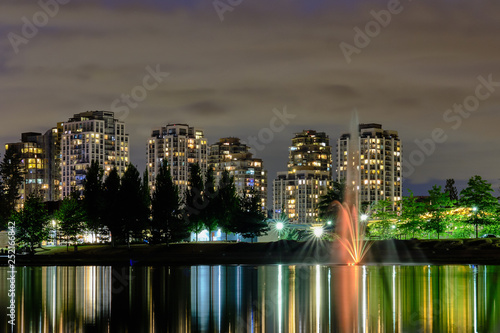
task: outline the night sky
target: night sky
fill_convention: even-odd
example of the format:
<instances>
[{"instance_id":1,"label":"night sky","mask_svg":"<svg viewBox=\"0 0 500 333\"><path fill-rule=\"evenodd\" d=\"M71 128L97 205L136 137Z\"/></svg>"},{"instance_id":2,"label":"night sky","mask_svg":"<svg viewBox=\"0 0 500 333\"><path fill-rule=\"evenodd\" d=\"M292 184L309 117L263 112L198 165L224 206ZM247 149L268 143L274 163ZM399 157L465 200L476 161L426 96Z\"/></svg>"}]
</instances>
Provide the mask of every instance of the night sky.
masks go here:
<instances>
[{"instance_id":1,"label":"night sky","mask_svg":"<svg viewBox=\"0 0 500 333\"><path fill-rule=\"evenodd\" d=\"M493 1L409 0L401 1L296 1L221 0L215 3L230 9L218 14L212 1L131 1L97 1L59 0L62 4L48 16L36 1L2 1L0 16L0 107L2 114L0 125L0 143L20 141L21 132L44 131L77 113L89 110L120 110L119 115L126 123L131 139L131 160L141 171L145 168L146 141L152 128L171 123L184 123L203 128L210 144L222 137L237 136L244 140L261 135L255 155L264 159L271 183L277 172L286 170L287 152L293 133L306 129L326 131L333 146L340 135L348 130L352 112L356 109L361 123L379 122L387 129L399 131L406 160L413 156L412 168L406 168L403 187L422 195L434 184L444 185L445 178L455 178L461 188L472 175L479 174L498 187L500 175L500 34L500 4ZM296 117L287 119L288 125L272 119L284 109ZM119 99L132 92L139 98L126 104ZM40 26L35 33L25 26L36 19ZM416 144L415 140L426 142L427 157ZM146 76L154 70L162 72L155 81ZM438 142L434 150L429 144L434 130ZM341 45L352 53L346 58Z\"/></svg>"}]
</instances>

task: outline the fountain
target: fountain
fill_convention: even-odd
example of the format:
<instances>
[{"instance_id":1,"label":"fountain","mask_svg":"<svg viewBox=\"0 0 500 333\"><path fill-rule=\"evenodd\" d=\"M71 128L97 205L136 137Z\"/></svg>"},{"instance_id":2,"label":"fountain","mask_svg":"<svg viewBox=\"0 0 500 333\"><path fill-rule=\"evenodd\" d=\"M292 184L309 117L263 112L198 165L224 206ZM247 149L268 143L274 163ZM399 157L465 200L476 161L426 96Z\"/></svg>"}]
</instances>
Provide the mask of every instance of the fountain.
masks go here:
<instances>
[{"instance_id":1,"label":"fountain","mask_svg":"<svg viewBox=\"0 0 500 333\"><path fill-rule=\"evenodd\" d=\"M366 229L366 223L358 220L358 209L359 205L358 194L360 186L359 159L359 124L357 114L354 110L350 131L350 138L348 143L347 170L346 184L343 203L336 202L332 203L338 207L337 224L336 231L338 240L341 244L340 251L340 258L342 262L352 265L356 265L361 262L372 243L365 240L364 237Z\"/></svg>"}]
</instances>

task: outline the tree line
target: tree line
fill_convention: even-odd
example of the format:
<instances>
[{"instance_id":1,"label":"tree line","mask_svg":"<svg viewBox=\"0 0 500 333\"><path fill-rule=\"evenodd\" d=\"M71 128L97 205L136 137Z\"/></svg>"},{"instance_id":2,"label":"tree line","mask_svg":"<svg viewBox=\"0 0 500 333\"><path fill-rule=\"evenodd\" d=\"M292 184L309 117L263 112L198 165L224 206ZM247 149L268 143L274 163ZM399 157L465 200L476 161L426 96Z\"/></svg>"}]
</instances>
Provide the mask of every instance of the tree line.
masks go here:
<instances>
[{"instance_id":1,"label":"tree line","mask_svg":"<svg viewBox=\"0 0 500 333\"><path fill-rule=\"evenodd\" d=\"M141 241L145 239L154 244L178 242L187 239L192 231L198 235L204 229L208 230L211 240L212 232L220 228L226 234L239 234L245 238L253 238L267 233L268 227L258 191L252 190L242 196L237 195L234 179L227 170L223 172L217 185L212 166L203 174L198 164L190 165L189 185L186 192L182 196L173 180L168 165L162 164L155 178L153 191L149 187L147 170L141 175L135 166L130 163L121 178L116 168L112 169L105 178L103 169L93 160L87 170L82 193L75 192L63 199L55 213L50 215L40 194L34 193L26 198L22 209L16 211L15 206L19 199L19 188L23 180L20 159L8 149L0 165L0 222L3 230L8 220L15 222L18 245L27 245L32 249L43 241L51 238L50 231L56 229L60 237L77 246L77 238L84 232L89 232L95 235L105 235L111 233L111 244L129 244L134 239ZM57 226L51 225L51 221L56 221Z\"/></svg>"},{"instance_id":2,"label":"tree line","mask_svg":"<svg viewBox=\"0 0 500 333\"><path fill-rule=\"evenodd\" d=\"M400 211L393 210L393 202L388 199L376 202L371 206L365 203L361 203L360 215L365 214L370 217L367 232L367 236L380 239L397 238L439 238L445 236L452 238L458 238L479 237L479 233L484 234L500 234L500 207L498 199L493 194L492 184L476 175L468 180L467 187L458 193L454 179L447 179L445 187L434 185L428 192L428 196L422 197L416 197L411 190L408 196L402 198ZM344 198L344 182L335 182L333 188L324 196L320 200L319 209L321 218L335 221L336 213L330 203L334 200L342 202Z\"/></svg>"}]
</instances>

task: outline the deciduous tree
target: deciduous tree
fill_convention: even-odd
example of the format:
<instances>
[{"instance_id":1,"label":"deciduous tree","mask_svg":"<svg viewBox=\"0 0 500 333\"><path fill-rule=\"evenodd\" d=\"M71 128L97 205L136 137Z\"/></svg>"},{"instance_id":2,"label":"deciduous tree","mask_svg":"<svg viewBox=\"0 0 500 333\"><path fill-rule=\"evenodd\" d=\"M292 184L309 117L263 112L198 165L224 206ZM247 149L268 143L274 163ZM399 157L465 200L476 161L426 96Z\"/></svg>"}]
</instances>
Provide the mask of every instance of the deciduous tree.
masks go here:
<instances>
[{"instance_id":1,"label":"deciduous tree","mask_svg":"<svg viewBox=\"0 0 500 333\"><path fill-rule=\"evenodd\" d=\"M440 238L440 234L444 232L447 226L451 221L450 216L447 212L453 207L454 203L451 199L448 192L441 192L441 186L434 185L431 190L428 191L429 195L429 202L427 206L427 210L430 214L430 218L426 225L426 229L430 231L436 232L438 240Z\"/></svg>"},{"instance_id":2,"label":"deciduous tree","mask_svg":"<svg viewBox=\"0 0 500 333\"><path fill-rule=\"evenodd\" d=\"M73 243L76 252L78 248L77 236L85 231L86 227L85 220L86 218L82 203L72 196L68 196L63 200L61 205L57 212L56 211L55 217L59 222L59 228L63 236ZM68 251L69 242L67 244L67 249Z\"/></svg>"},{"instance_id":3,"label":"deciduous tree","mask_svg":"<svg viewBox=\"0 0 500 333\"><path fill-rule=\"evenodd\" d=\"M487 225L493 223L498 223L496 217L496 213L498 210L498 199L492 195L493 191L491 184L477 175L469 179L467 188L463 189L460 193L460 202L462 206L472 209L472 213L467 220L467 222L474 225L476 237L478 237L478 225Z\"/></svg>"},{"instance_id":4,"label":"deciduous tree","mask_svg":"<svg viewBox=\"0 0 500 333\"><path fill-rule=\"evenodd\" d=\"M48 238L48 230L49 216L41 197L34 195L30 195L25 201L23 209L13 214L11 219L15 222L16 230L16 236L18 243L28 245L32 253L34 250L34 246L40 243Z\"/></svg>"}]
</instances>

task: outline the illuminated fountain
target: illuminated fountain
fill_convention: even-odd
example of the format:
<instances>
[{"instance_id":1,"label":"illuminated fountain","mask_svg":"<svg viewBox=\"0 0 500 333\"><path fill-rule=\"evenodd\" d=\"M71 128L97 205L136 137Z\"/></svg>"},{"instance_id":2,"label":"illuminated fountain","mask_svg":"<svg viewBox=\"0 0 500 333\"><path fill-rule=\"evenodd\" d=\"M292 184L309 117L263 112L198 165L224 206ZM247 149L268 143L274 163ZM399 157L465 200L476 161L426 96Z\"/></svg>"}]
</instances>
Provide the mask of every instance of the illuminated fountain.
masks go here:
<instances>
[{"instance_id":1,"label":"illuminated fountain","mask_svg":"<svg viewBox=\"0 0 500 333\"><path fill-rule=\"evenodd\" d=\"M338 206L337 224L336 231L341 246L339 255L341 262L353 265L360 263L372 244L364 239L367 222L358 220L358 208L359 206L358 195L360 187L360 179L359 166L360 162L359 151L359 125L357 115L355 112L351 121L350 136L348 143L347 168L347 173L344 197L344 203L335 202L331 204Z\"/></svg>"}]
</instances>

